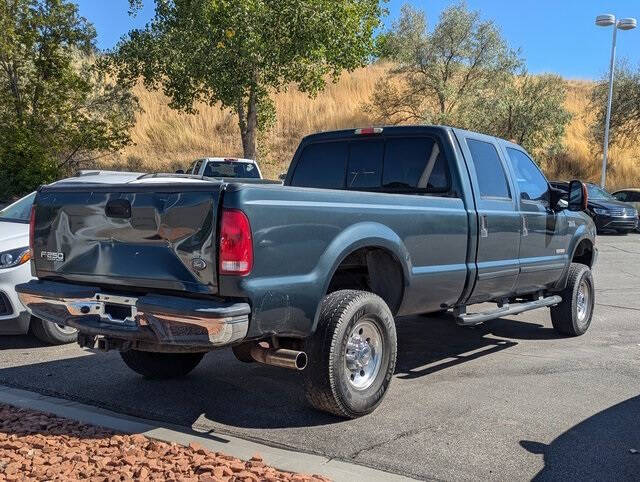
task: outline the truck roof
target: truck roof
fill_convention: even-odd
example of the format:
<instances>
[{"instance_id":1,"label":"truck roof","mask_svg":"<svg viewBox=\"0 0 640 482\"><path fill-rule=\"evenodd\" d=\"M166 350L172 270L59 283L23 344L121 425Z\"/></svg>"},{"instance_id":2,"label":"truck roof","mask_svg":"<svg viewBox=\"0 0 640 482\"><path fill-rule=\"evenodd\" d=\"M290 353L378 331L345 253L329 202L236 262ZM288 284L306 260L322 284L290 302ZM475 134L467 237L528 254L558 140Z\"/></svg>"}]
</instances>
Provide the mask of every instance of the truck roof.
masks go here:
<instances>
[{"instance_id":1,"label":"truck roof","mask_svg":"<svg viewBox=\"0 0 640 482\"><path fill-rule=\"evenodd\" d=\"M314 141L333 139L341 139L358 138L362 136L370 136L374 137L377 135L391 136L410 135L416 135L438 131L444 132L453 131L461 133L472 133L475 135L481 135L499 141L507 146L522 149L522 147L511 141L501 138L449 126L443 125L403 125L401 126L379 126L326 131L308 135L304 137L301 143L306 143Z\"/></svg>"}]
</instances>

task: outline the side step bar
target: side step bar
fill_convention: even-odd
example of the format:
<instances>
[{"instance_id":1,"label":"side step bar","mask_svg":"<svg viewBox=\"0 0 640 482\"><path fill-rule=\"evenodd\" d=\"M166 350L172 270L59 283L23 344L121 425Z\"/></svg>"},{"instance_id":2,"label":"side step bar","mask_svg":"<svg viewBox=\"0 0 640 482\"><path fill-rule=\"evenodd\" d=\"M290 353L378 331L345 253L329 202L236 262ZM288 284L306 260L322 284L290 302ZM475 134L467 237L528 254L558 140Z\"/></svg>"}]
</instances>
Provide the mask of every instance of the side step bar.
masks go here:
<instances>
[{"instance_id":1,"label":"side step bar","mask_svg":"<svg viewBox=\"0 0 640 482\"><path fill-rule=\"evenodd\" d=\"M505 305L495 310L478 313L462 313L457 316L457 324L461 326L472 326L477 325L486 321L498 318L502 316L518 314L527 311L533 310L539 308L552 306L561 302L562 298L557 295L553 296L541 298L533 301L520 303L510 305Z\"/></svg>"}]
</instances>

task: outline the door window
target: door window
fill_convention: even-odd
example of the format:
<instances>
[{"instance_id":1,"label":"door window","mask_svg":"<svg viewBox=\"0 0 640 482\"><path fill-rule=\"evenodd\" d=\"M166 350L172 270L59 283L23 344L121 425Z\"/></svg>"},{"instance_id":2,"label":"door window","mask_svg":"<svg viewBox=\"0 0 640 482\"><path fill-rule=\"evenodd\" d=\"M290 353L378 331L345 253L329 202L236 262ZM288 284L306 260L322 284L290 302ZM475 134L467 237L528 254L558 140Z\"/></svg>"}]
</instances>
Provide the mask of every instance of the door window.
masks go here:
<instances>
[{"instance_id":1,"label":"door window","mask_svg":"<svg viewBox=\"0 0 640 482\"><path fill-rule=\"evenodd\" d=\"M523 152L519 150L511 148L507 148L507 152L512 166L516 176L521 199L527 201L537 201L549 205L549 184L532 159Z\"/></svg>"},{"instance_id":2,"label":"door window","mask_svg":"<svg viewBox=\"0 0 640 482\"><path fill-rule=\"evenodd\" d=\"M490 143L473 139L466 139L467 144L471 153L477 176L480 193L481 197L506 198L510 198L510 192L505 171L501 162L497 151L494 145Z\"/></svg>"}]
</instances>

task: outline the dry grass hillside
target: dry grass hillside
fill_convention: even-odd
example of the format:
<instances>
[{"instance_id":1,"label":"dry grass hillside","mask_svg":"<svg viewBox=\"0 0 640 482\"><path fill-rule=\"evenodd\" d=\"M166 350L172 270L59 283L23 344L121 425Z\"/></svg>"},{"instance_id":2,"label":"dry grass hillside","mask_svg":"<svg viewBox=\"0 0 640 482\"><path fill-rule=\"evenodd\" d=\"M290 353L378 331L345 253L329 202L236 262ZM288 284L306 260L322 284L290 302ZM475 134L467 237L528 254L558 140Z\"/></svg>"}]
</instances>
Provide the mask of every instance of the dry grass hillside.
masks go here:
<instances>
[{"instance_id":1,"label":"dry grass hillside","mask_svg":"<svg viewBox=\"0 0 640 482\"><path fill-rule=\"evenodd\" d=\"M242 152L235 115L204 104L198 107L199 112L194 115L181 114L169 108L165 97L160 93L146 91L142 86L137 91L143 110L132 133L135 145L127 148L117 156L103 161L106 166L117 164L124 167L154 171L168 170L186 166L195 158L203 156L240 156ZM329 85L323 93L312 99L292 88L275 96L278 119L272 129L260 137L260 161L264 175L273 178L286 169L301 137L316 131L371 125L372 119L361 108L369 99L377 80L385 74L386 66L372 65L349 74L344 74L338 83ZM539 160L551 179L580 177L589 180L599 180L601 162L598 148L588 141L588 130L593 117L587 108L591 83L582 81L569 81L567 107L574 117L567 129L565 143L567 155L553 161ZM640 186L640 145L634 149L612 148L610 159L611 168L607 184L610 189L630 185Z\"/></svg>"}]
</instances>

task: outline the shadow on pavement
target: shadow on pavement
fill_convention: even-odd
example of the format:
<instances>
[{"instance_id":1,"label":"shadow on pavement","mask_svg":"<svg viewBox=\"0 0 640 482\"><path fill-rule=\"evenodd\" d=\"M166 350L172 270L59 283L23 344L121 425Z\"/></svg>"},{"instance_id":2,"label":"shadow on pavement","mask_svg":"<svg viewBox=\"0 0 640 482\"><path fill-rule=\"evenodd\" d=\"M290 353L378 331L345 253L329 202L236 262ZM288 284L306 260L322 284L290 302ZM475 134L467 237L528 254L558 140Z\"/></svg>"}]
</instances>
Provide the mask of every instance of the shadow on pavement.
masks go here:
<instances>
[{"instance_id":1,"label":"shadow on pavement","mask_svg":"<svg viewBox=\"0 0 640 482\"><path fill-rule=\"evenodd\" d=\"M521 440L520 445L531 453L544 455L545 467L534 477L535 481L558 480L638 480L640 472L640 396L636 396L600 412L573 427L548 444L533 441ZM639 453L631 453L635 449Z\"/></svg>"},{"instance_id":2,"label":"shadow on pavement","mask_svg":"<svg viewBox=\"0 0 640 482\"><path fill-rule=\"evenodd\" d=\"M539 324L519 321L511 319L497 319L475 327L458 327L452 314L445 314L437 317L427 316L398 321L398 362L395 374L402 379L418 378L463 363L496 353L517 345L517 340L547 340L560 338L553 329Z\"/></svg>"},{"instance_id":3,"label":"shadow on pavement","mask_svg":"<svg viewBox=\"0 0 640 482\"><path fill-rule=\"evenodd\" d=\"M191 374L183 379L167 381L146 380L129 370L116 352L67 358L0 369L0 383L91 404L127 414L174 423L190 427L197 425L202 416L208 421L242 429L269 429L319 426L339 423L341 419L313 410L304 399L301 373L252 363L248 364L237 362L229 349L209 353ZM551 339L556 337L552 330L538 324L499 319L473 329L457 327L451 315L400 318L397 325L399 351L396 378L413 379L510 348L520 339ZM1 337L0 349L30 347L20 345L19 337ZM56 353L54 348L44 347L50 353Z\"/></svg>"},{"instance_id":4,"label":"shadow on pavement","mask_svg":"<svg viewBox=\"0 0 640 482\"><path fill-rule=\"evenodd\" d=\"M42 342L35 337L30 335L0 335L0 350L15 349L20 349L39 348L47 346L44 342Z\"/></svg>"}]
</instances>

